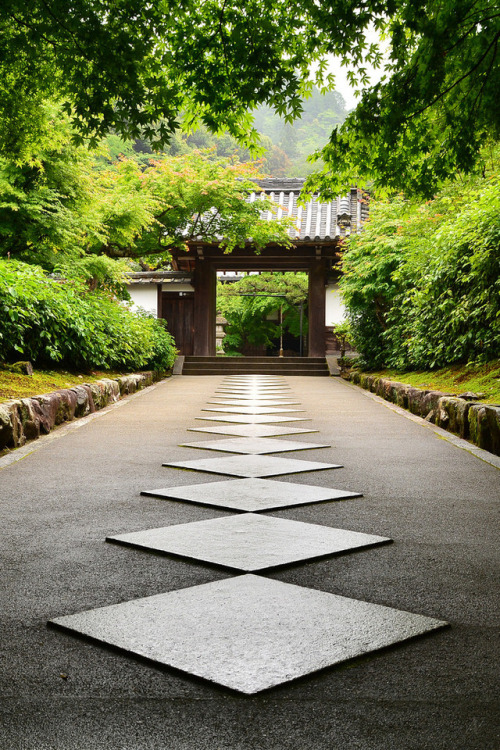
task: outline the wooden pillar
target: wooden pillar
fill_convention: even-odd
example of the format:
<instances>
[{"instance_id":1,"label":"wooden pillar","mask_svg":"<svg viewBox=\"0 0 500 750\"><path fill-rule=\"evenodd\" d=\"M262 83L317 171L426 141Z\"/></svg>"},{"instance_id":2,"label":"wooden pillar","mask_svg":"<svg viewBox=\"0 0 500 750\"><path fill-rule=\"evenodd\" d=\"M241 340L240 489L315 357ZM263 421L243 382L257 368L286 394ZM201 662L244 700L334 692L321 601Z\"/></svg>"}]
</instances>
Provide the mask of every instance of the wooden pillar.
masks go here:
<instances>
[{"instance_id":1,"label":"wooden pillar","mask_svg":"<svg viewBox=\"0 0 500 750\"><path fill-rule=\"evenodd\" d=\"M157 318L161 318L163 317L162 308L162 283L158 283L157 286Z\"/></svg>"},{"instance_id":2,"label":"wooden pillar","mask_svg":"<svg viewBox=\"0 0 500 750\"><path fill-rule=\"evenodd\" d=\"M308 309L309 313L308 354L309 357L324 357L326 349L325 346L325 313L326 291L325 287L326 277L326 268L324 260L316 260L311 263L309 270Z\"/></svg>"},{"instance_id":3,"label":"wooden pillar","mask_svg":"<svg viewBox=\"0 0 500 750\"><path fill-rule=\"evenodd\" d=\"M216 356L215 324L216 320L216 270L209 261L197 258L193 279L194 291L194 341L193 352L194 356Z\"/></svg>"}]
</instances>

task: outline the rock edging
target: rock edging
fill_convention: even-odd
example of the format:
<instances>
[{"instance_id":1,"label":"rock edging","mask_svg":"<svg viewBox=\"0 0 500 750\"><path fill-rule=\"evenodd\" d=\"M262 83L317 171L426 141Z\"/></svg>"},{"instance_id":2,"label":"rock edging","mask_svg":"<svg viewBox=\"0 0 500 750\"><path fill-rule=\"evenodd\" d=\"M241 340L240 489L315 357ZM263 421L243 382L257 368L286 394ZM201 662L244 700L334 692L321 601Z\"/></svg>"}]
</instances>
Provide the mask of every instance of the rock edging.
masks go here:
<instances>
[{"instance_id":1,"label":"rock edging","mask_svg":"<svg viewBox=\"0 0 500 750\"><path fill-rule=\"evenodd\" d=\"M0 404L0 452L21 447L28 441L38 439L40 435L47 434L56 426L68 421L86 416L116 402L121 398L151 385L164 377L164 373L150 371L121 376L115 379L104 379L91 383L83 383L67 389L62 389L49 393L33 397L11 400Z\"/></svg>"},{"instance_id":2,"label":"rock edging","mask_svg":"<svg viewBox=\"0 0 500 750\"><path fill-rule=\"evenodd\" d=\"M496 455L500 455L500 406L471 401L438 391L424 390L399 382L353 370L348 377L349 381L383 398L440 427L469 440L479 447Z\"/></svg>"}]
</instances>

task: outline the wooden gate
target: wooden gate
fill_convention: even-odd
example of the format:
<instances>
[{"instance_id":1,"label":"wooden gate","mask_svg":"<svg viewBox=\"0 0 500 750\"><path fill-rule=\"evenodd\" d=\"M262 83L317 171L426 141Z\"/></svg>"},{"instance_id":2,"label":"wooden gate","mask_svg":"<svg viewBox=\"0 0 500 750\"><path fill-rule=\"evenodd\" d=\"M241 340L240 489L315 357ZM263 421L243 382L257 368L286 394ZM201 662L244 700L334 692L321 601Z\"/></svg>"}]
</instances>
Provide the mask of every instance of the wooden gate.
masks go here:
<instances>
[{"instance_id":1,"label":"wooden gate","mask_svg":"<svg viewBox=\"0 0 500 750\"><path fill-rule=\"evenodd\" d=\"M162 292L161 317L167 321L167 326L168 330L174 337L176 346L180 354L188 356L193 355L194 333L194 295L187 293L185 294Z\"/></svg>"}]
</instances>

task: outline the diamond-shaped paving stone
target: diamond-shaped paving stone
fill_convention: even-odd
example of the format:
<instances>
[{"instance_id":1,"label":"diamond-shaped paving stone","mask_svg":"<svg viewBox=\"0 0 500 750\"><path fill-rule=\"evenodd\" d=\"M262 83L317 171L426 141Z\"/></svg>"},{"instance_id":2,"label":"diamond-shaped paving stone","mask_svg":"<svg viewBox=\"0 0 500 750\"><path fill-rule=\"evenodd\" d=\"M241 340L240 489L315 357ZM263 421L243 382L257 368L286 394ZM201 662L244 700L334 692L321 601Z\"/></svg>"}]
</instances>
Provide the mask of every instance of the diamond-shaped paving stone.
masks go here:
<instances>
[{"instance_id":1,"label":"diamond-shaped paving stone","mask_svg":"<svg viewBox=\"0 0 500 750\"><path fill-rule=\"evenodd\" d=\"M241 397L236 400L217 399L213 398L206 402L213 405L234 406L257 407L287 406L300 404L300 402L283 399L266 399Z\"/></svg>"},{"instance_id":2,"label":"diamond-shaped paving stone","mask_svg":"<svg viewBox=\"0 0 500 750\"><path fill-rule=\"evenodd\" d=\"M161 665L171 667L246 694L252 694L443 627L447 624L438 620L249 574L53 619L50 625L91 639Z\"/></svg>"},{"instance_id":3,"label":"diamond-shaped paving stone","mask_svg":"<svg viewBox=\"0 0 500 750\"><path fill-rule=\"evenodd\" d=\"M166 499L180 500L223 509L245 512L260 512L286 508L327 501L337 501L351 498L362 497L362 493L336 489L257 478L245 478L173 487L141 492L141 495Z\"/></svg>"},{"instance_id":4,"label":"diamond-shaped paving stone","mask_svg":"<svg viewBox=\"0 0 500 750\"><path fill-rule=\"evenodd\" d=\"M255 407L245 406L225 407L221 406L220 408L205 407L201 411L210 412L216 412L234 414L262 415L278 413L290 413L305 412L301 409L295 409L275 407Z\"/></svg>"},{"instance_id":5,"label":"diamond-shaped paving stone","mask_svg":"<svg viewBox=\"0 0 500 750\"><path fill-rule=\"evenodd\" d=\"M327 448L332 446L326 444L318 444L306 442L279 440L268 438L243 437L221 440L214 440L185 443L181 444L183 447L187 447L225 452L258 455L291 451L295 451L319 448Z\"/></svg>"},{"instance_id":6,"label":"diamond-shaped paving stone","mask_svg":"<svg viewBox=\"0 0 500 750\"><path fill-rule=\"evenodd\" d=\"M160 552L224 567L235 571L259 572L292 564L391 542L388 538L268 516L247 513L219 518L110 536L107 541L148 550L156 553Z\"/></svg>"},{"instance_id":7,"label":"diamond-shaped paving stone","mask_svg":"<svg viewBox=\"0 0 500 750\"><path fill-rule=\"evenodd\" d=\"M251 384L231 383L222 383L217 386L217 390L228 390L251 391L291 391L291 386L285 383L265 384Z\"/></svg>"},{"instance_id":8,"label":"diamond-shaped paving stone","mask_svg":"<svg viewBox=\"0 0 500 750\"><path fill-rule=\"evenodd\" d=\"M279 389L289 389L291 386L283 381L255 381L251 382L247 381L230 380L226 380L218 386L220 387L227 388L232 388L252 390Z\"/></svg>"},{"instance_id":9,"label":"diamond-shaped paving stone","mask_svg":"<svg viewBox=\"0 0 500 750\"><path fill-rule=\"evenodd\" d=\"M205 427L196 427L188 428L188 431L192 431L211 434L218 434L233 435L243 437L267 437L313 433L320 431L310 428L299 428L284 426L276 426L253 424L222 424L217 426Z\"/></svg>"},{"instance_id":10,"label":"diamond-shaped paving stone","mask_svg":"<svg viewBox=\"0 0 500 750\"><path fill-rule=\"evenodd\" d=\"M272 401L289 400L295 397L290 392L286 393L281 391L276 394L267 392L242 392L228 391L226 392L216 392L213 397L219 399L236 399L244 401L253 400L274 400Z\"/></svg>"},{"instance_id":11,"label":"diamond-shaped paving stone","mask_svg":"<svg viewBox=\"0 0 500 750\"><path fill-rule=\"evenodd\" d=\"M220 458L198 459L185 461L164 463L163 466L189 470L243 477L265 477L312 471L342 468L341 465L295 459L282 458L271 456L249 455L225 456Z\"/></svg>"},{"instance_id":12,"label":"diamond-shaped paving stone","mask_svg":"<svg viewBox=\"0 0 500 750\"><path fill-rule=\"evenodd\" d=\"M210 421L230 422L248 424L254 424L277 423L303 421L307 421L311 418L305 417L297 417L274 415L264 415L226 414L219 416L215 415L195 418L199 420Z\"/></svg>"}]
</instances>

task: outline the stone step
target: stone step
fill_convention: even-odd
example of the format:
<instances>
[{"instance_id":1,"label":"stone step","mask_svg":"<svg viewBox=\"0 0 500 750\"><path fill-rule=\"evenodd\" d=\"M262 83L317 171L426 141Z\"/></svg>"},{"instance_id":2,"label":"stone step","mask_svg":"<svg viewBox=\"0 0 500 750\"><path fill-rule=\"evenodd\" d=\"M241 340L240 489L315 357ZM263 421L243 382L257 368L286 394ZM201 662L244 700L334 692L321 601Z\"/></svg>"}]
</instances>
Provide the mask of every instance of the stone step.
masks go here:
<instances>
[{"instance_id":1,"label":"stone step","mask_svg":"<svg viewBox=\"0 0 500 750\"><path fill-rule=\"evenodd\" d=\"M329 370L325 358L267 357L186 357L184 363L182 371L182 375L226 375L249 374L259 374L293 376L329 376Z\"/></svg>"}]
</instances>

